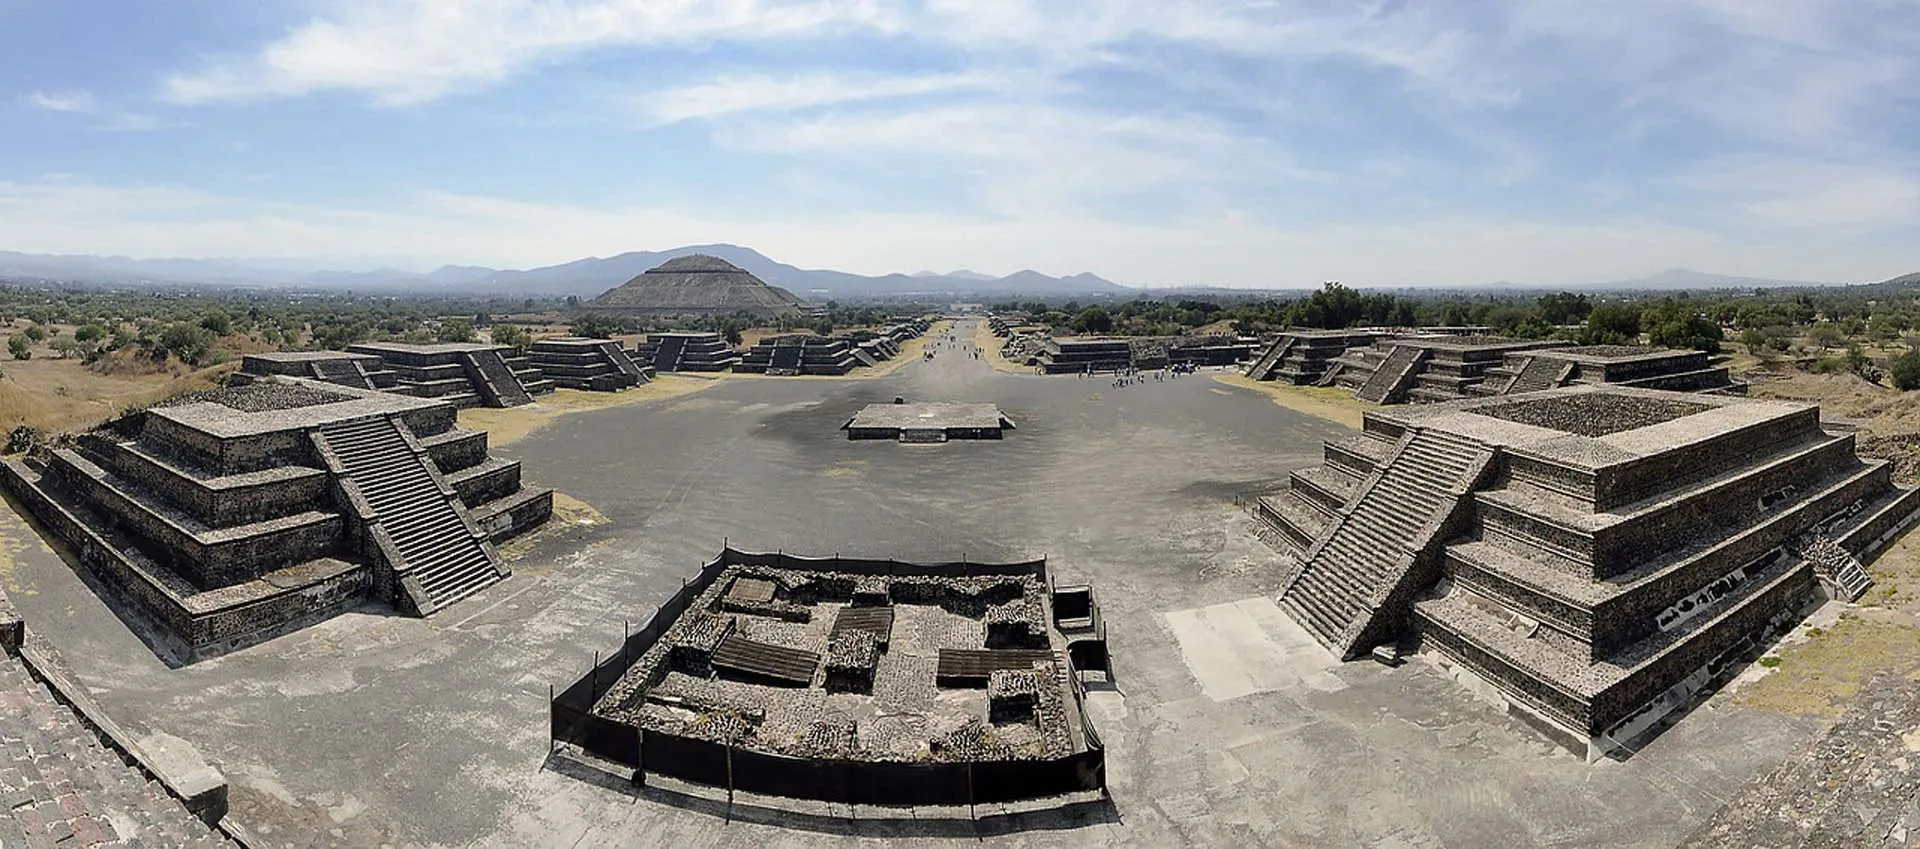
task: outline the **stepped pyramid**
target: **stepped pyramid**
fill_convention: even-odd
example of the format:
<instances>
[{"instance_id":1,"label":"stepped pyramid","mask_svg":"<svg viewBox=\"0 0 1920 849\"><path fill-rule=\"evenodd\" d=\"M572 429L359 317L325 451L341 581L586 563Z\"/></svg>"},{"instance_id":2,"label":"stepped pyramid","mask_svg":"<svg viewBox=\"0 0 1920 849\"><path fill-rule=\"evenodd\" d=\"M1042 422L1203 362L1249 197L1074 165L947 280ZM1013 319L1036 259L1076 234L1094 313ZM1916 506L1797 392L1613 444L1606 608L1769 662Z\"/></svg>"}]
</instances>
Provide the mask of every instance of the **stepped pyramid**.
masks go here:
<instances>
[{"instance_id":1,"label":"stepped pyramid","mask_svg":"<svg viewBox=\"0 0 1920 849\"><path fill-rule=\"evenodd\" d=\"M1814 405L1597 385L1368 411L1362 435L1325 443L1325 466L1294 472L1287 491L1258 499L1254 509L1282 546L1298 554L1280 589L1279 604L1344 660L1417 642L1454 666L1491 682L1524 717L1590 757L1616 750L1648 730L1794 621L1819 589L1851 601L1870 581L1861 566L1920 515L1920 490L1894 486L1890 462L1857 457L1852 432L1827 432Z\"/></svg>"},{"instance_id":2,"label":"stepped pyramid","mask_svg":"<svg viewBox=\"0 0 1920 849\"><path fill-rule=\"evenodd\" d=\"M616 315L655 317L721 315L743 312L759 318L795 313L805 308L805 303L789 291L767 284L752 274L720 258L704 255L692 255L677 258L651 269L581 305L582 312Z\"/></svg>"}]
</instances>

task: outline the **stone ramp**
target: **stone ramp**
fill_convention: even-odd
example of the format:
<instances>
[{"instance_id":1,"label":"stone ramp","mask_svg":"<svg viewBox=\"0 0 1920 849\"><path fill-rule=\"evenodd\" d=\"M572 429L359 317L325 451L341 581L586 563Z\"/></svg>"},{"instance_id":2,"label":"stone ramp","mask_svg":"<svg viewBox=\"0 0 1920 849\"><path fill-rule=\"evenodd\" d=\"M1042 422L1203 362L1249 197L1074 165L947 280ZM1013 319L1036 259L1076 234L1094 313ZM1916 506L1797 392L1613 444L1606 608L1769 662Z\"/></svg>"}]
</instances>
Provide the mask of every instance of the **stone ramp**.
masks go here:
<instances>
[{"instance_id":1,"label":"stone ramp","mask_svg":"<svg viewBox=\"0 0 1920 849\"><path fill-rule=\"evenodd\" d=\"M312 361L309 365L312 376L316 379L338 385L371 390L377 388L358 363L346 358L338 359L319 359Z\"/></svg>"},{"instance_id":2,"label":"stone ramp","mask_svg":"<svg viewBox=\"0 0 1920 849\"><path fill-rule=\"evenodd\" d=\"M422 455L416 453L395 422L387 418L368 418L322 426L320 436L346 470L341 484L354 488L370 507L391 545L395 570L402 574L402 584L422 616L453 603L503 578L496 556L469 527L455 498L444 491Z\"/></svg>"},{"instance_id":3,"label":"stone ramp","mask_svg":"<svg viewBox=\"0 0 1920 849\"><path fill-rule=\"evenodd\" d=\"M199 819L140 770L130 766L121 754L103 745L97 733L32 675L20 658L0 650L0 812L0 847L130 846L222 847L235 845Z\"/></svg>"},{"instance_id":4,"label":"stone ramp","mask_svg":"<svg viewBox=\"0 0 1920 849\"><path fill-rule=\"evenodd\" d=\"M1297 338L1291 335L1285 335L1278 338L1261 357L1248 367L1245 374L1255 380L1270 380L1274 369L1296 342Z\"/></svg>"},{"instance_id":5,"label":"stone ramp","mask_svg":"<svg viewBox=\"0 0 1920 849\"><path fill-rule=\"evenodd\" d=\"M1430 354L1427 349L1406 345L1397 345L1355 394L1356 399L1375 404L1389 404L1397 402L1404 394L1413 377Z\"/></svg>"},{"instance_id":6,"label":"stone ramp","mask_svg":"<svg viewBox=\"0 0 1920 849\"><path fill-rule=\"evenodd\" d=\"M1536 391L1558 387L1573 367L1571 363L1552 358L1535 356L1529 358L1525 365L1515 374L1504 390L1502 394L1512 394Z\"/></svg>"},{"instance_id":7,"label":"stone ramp","mask_svg":"<svg viewBox=\"0 0 1920 849\"><path fill-rule=\"evenodd\" d=\"M498 351L492 350L464 351L461 356L470 373L475 388L483 398L495 406L506 407L523 405L532 403L532 398L521 385L519 379L507 365Z\"/></svg>"},{"instance_id":8,"label":"stone ramp","mask_svg":"<svg viewBox=\"0 0 1920 849\"><path fill-rule=\"evenodd\" d=\"M608 340L595 345L620 373L628 377L634 385L646 383L649 379L645 373L632 359L617 341Z\"/></svg>"},{"instance_id":9,"label":"stone ramp","mask_svg":"<svg viewBox=\"0 0 1920 849\"><path fill-rule=\"evenodd\" d=\"M1333 520L1302 558L1301 568L1280 595L1279 603L1329 649L1349 660L1371 647L1362 644L1372 636L1392 599L1406 605L1412 601L1409 580L1419 580L1415 566L1435 545L1464 496L1491 457L1491 451L1471 441L1436 431L1420 430L1405 438L1349 502L1351 508Z\"/></svg>"},{"instance_id":10,"label":"stone ramp","mask_svg":"<svg viewBox=\"0 0 1920 849\"><path fill-rule=\"evenodd\" d=\"M663 336L658 340L653 363L656 373L669 372L679 371L681 356L685 349L686 338L677 336Z\"/></svg>"}]
</instances>

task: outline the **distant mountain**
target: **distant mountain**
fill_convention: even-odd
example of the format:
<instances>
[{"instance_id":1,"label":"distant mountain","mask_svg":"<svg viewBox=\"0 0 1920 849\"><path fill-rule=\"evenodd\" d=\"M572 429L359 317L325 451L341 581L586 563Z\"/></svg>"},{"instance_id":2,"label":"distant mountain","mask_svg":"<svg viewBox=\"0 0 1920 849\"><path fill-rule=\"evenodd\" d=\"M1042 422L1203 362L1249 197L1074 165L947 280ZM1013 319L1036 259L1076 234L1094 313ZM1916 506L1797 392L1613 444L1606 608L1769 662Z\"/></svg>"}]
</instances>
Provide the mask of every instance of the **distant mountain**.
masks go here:
<instances>
[{"instance_id":1,"label":"distant mountain","mask_svg":"<svg viewBox=\"0 0 1920 849\"><path fill-rule=\"evenodd\" d=\"M1629 280L1584 284L1569 288L1596 290L1642 290L1663 291L1797 287L1831 285L1826 283L1772 279L1708 273L1685 269L1669 269L1655 274Z\"/></svg>"},{"instance_id":2,"label":"distant mountain","mask_svg":"<svg viewBox=\"0 0 1920 849\"><path fill-rule=\"evenodd\" d=\"M875 277L830 270L803 269L771 259L749 248L719 244L689 246L663 251L635 251L604 258L590 257L556 265L522 270L502 270L476 266L445 266L426 274L388 268L360 271L311 271L266 267L263 263L223 259L135 259L123 257L55 256L0 252L0 276L110 283L168 283L258 286L293 286L373 292L431 291L512 296L596 296L672 259L698 254L718 257L746 270L770 284L796 292L822 292L827 299L914 296L1092 294L1122 294L1132 290L1088 273L1057 278L1029 270L998 278L966 270L950 273L893 274Z\"/></svg>"}]
</instances>

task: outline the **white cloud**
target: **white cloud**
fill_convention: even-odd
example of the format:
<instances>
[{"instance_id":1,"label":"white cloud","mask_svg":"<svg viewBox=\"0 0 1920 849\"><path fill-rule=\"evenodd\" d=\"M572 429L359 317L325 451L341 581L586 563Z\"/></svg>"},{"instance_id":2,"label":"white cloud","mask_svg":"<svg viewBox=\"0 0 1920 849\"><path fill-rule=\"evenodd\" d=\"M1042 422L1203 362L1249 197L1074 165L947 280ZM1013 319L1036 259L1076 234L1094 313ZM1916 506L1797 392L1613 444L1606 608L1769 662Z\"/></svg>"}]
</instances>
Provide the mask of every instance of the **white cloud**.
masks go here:
<instances>
[{"instance_id":1,"label":"white cloud","mask_svg":"<svg viewBox=\"0 0 1920 849\"><path fill-rule=\"evenodd\" d=\"M1812 279L1881 279L1910 269L1905 249L1814 233L1792 244L1762 237L1744 239L1633 218L1591 225L1548 225L1461 215L1387 226L1323 226L1280 231L1239 212L1185 217L1154 223L1122 223L1084 215L1040 213L1025 217L871 214L824 215L801 220L713 216L701 210L660 206L587 207L438 192L421 193L392 209L361 209L246 200L171 186L121 186L51 181L0 184L0 232L38 252L117 253L146 256L417 257L426 262L476 262L510 267L546 264L625 250L721 241L747 244L791 264L877 274L928 267L972 267L1003 274L1029 266L1054 274L1090 271L1128 283L1307 287L1329 278L1364 286L1471 284L1503 279L1546 284L1625 278L1663 267L1691 265L1728 273ZM647 244L634 244L634 233L647 233Z\"/></svg>"},{"instance_id":2,"label":"white cloud","mask_svg":"<svg viewBox=\"0 0 1920 849\"><path fill-rule=\"evenodd\" d=\"M825 106L997 87L1002 83L986 74L899 75L895 76L846 74L821 71L779 77L763 74L729 74L698 83L650 92L636 99L635 107L650 125L658 125L698 119L709 120L748 113L801 111Z\"/></svg>"},{"instance_id":3,"label":"white cloud","mask_svg":"<svg viewBox=\"0 0 1920 849\"><path fill-rule=\"evenodd\" d=\"M94 99L90 93L85 91L78 91L55 93L46 93L39 91L33 91L25 98L25 102L33 107L49 111L75 113L92 113L95 109Z\"/></svg>"}]
</instances>

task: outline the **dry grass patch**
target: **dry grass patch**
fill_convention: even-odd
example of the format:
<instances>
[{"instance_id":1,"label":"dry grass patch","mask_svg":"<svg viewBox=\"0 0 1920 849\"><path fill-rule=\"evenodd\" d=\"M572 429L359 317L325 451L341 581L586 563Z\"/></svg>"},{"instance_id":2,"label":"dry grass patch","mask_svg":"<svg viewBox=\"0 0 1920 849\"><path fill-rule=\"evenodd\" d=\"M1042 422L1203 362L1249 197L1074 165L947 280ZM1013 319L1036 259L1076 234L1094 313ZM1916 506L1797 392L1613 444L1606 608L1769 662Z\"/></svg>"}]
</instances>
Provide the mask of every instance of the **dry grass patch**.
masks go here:
<instances>
[{"instance_id":1,"label":"dry grass patch","mask_svg":"<svg viewBox=\"0 0 1920 849\"><path fill-rule=\"evenodd\" d=\"M1748 707L1793 715L1838 717L1868 681L1884 671L1910 677L1920 674L1920 629L1913 626L1910 618L1883 610L1845 613L1838 622L1803 641L1785 646L1775 656L1778 662L1761 661L1770 671L1764 676L1738 689L1737 702Z\"/></svg>"},{"instance_id":2,"label":"dry grass patch","mask_svg":"<svg viewBox=\"0 0 1920 849\"><path fill-rule=\"evenodd\" d=\"M997 371L1015 374L1033 374L1033 369L1006 359L1000 351L1007 340L995 336L985 320L977 321L975 327L974 343L983 353L983 357L988 364ZM927 335L931 336L933 331Z\"/></svg>"},{"instance_id":3,"label":"dry grass patch","mask_svg":"<svg viewBox=\"0 0 1920 849\"><path fill-rule=\"evenodd\" d=\"M181 392L214 388L239 367L235 362L191 371L182 366L162 367L142 373L101 374L85 367L77 360L38 359L6 362L0 368L0 429L8 430L22 424L47 432L68 432L88 429L125 408L150 404Z\"/></svg>"},{"instance_id":4,"label":"dry grass patch","mask_svg":"<svg viewBox=\"0 0 1920 849\"><path fill-rule=\"evenodd\" d=\"M459 422L462 427L488 431L489 444L496 447L517 441L563 416L575 413L624 406L686 395L719 384L718 380L669 374L658 376L647 384L617 392L600 392L562 388L538 397L534 404L509 408L476 407L459 411Z\"/></svg>"},{"instance_id":5,"label":"dry grass patch","mask_svg":"<svg viewBox=\"0 0 1920 849\"><path fill-rule=\"evenodd\" d=\"M1338 423L1357 430L1362 427L1364 412L1373 407L1352 397L1351 391L1338 387L1315 387L1297 386L1271 381L1257 381L1237 373L1228 372L1213 375L1213 379L1224 384L1258 392L1265 395L1275 404L1296 411Z\"/></svg>"}]
</instances>

